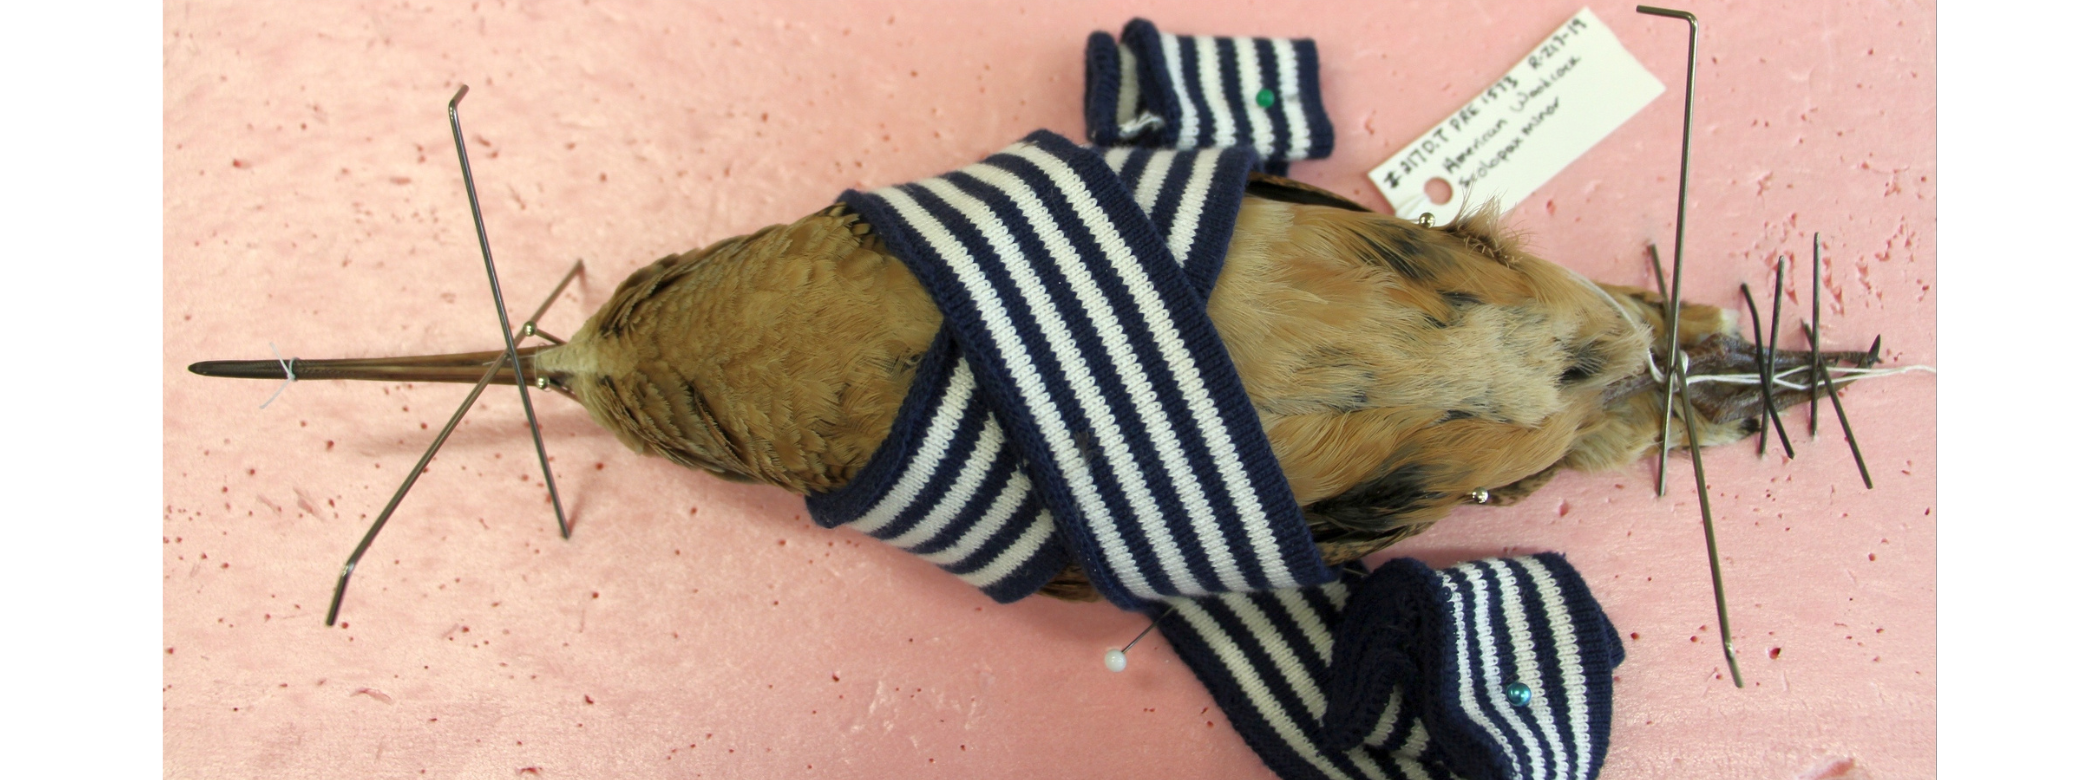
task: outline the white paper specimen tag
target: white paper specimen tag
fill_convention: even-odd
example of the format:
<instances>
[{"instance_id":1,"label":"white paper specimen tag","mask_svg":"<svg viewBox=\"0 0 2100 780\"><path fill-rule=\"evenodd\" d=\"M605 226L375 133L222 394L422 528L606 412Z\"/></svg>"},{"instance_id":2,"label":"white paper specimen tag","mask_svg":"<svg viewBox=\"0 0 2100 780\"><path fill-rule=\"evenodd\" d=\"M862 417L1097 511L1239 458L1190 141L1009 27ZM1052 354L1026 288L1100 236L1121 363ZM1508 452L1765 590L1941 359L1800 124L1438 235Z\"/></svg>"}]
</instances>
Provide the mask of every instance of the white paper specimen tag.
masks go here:
<instances>
[{"instance_id":1,"label":"white paper specimen tag","mask_svg":"<svg viewBox=\"0 0 2100 780\"><path fill-rule=\"evenodd\" d=\"M1664 86L1638 63L1590 9L1584 8L1545 40L1509 72L1459 110L1370 172L1370 177L1401 218L1414 219L1427 212L1439 225L1451 221L1462 208L1497 199L1505 210L1516 205L1663 92Z\"/></svg>"}]
</instances>

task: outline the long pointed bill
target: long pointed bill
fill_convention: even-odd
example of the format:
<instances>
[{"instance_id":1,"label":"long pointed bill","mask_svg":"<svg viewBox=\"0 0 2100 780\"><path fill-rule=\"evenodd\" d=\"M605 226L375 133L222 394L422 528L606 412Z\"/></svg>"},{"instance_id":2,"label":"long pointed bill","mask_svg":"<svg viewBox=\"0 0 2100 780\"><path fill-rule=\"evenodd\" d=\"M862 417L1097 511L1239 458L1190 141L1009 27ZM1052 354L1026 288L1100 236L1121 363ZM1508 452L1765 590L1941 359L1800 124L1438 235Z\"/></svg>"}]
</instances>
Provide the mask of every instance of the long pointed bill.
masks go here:
<instances>
[{"instance_id":1,"label":"long pointed bill","mask_svg":"<svg viewBox=\"0 0 2100 780\"><path fill-rule=\"evenodd\" d=\"M503 349L493 351L406 357L310 360L294 358L283 363L276 360L231 360L198 362L189 366L190 372L204 376L277 380L285 380L288 368L294 380L340 379L397 382L438 382L473 384L479 382L490 364L507 354ZM537 381L532 356L547 346L518 347L518 354L525 367L525 380L529 384ZM516 376L509 365L500 368L494 381L506 384L516 383Z\"/></svg>"}]
</instances>

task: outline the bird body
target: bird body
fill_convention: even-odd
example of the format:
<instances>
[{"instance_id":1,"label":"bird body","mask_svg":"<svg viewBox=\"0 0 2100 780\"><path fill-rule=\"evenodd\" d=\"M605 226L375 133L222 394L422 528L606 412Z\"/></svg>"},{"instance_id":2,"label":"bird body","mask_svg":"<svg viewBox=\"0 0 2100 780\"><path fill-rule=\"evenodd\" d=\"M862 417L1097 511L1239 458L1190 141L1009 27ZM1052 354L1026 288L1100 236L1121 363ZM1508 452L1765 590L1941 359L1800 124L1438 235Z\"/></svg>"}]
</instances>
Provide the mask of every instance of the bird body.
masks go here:
<instances>
[{"instance_id":1,"label":"bird body","mask_svg":"<svg viewBox=\"0 0 2100 780\"><path fill-rule=\"evenodd\" d=\"M1632 289L1601 286L1528 253L1485 210L1436 228L1379 214L1309 185L1257 174L1246 194L1208 309L1289 485L1328 561L1353 560L1415 533L1483 490L1498 504L1521 499L1565 465L1587 470L1622 467L1655 448L1663 408L1652 355L1664 318L1659 297ZM567 343L529 352L527 375L579 400L595 420L631 448L729 479L770 484L804 495L846 486L883 443L943 318L921 283L857 214L837 203L803 219L662 259L632 274ZM1757 356L1734 335L1733 319L1713 307L1685 306L1680 340L1700 370L1750 370ZM1695 394L1693 415L1703 444L1730 442L1758 427L1754 387ZM1067 598L1092 595L1076 567L1044 590ZM471 382L494 353L454 362L467 369L422 378ZM1788 352L1782 368L1806 359ZM1810 397L1795 391L1782 404Z\"/></svg>"}]
</instances>

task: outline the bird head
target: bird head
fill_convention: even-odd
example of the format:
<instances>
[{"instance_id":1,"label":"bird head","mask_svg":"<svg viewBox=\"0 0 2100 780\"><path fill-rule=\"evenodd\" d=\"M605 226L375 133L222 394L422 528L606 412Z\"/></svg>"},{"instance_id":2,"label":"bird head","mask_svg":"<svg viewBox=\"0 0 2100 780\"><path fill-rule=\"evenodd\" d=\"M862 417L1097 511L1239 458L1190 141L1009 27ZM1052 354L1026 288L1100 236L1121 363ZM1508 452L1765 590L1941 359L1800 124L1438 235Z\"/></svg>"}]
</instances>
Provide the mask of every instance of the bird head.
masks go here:
<instances>
[{"instance_id":1,"label":"bird head","mask_svg":"<svg viewBox=\"0 0 2100 780\"><path fill-rule=\"evenodd\" d=\"M748 427L733 419L725 430L718 407L733 393L718 359L679 360L680 345L722 341L721 330L736 326L723 320L721 307L706 300L709 289L721 286L723 276L738 266L767 263L767 258L752 257L752 242L773 228L751 235L727 239L705 248L663 258L631 274L567 343L539 351L530 363L535 377L582 404L594 420L633 451L656 456L736 482L761 482L766 471L756 466ZM686 338L665 338L673 330Z\"/></svg>"},{"instance_id":2,"label":"bird head","mask_svg":"<svg viewBox=\"0 0 2100 780\"><path fill-rule=\"evenodd\" d=\"M806 494L843 487L884 438L941 317L915 279L850 212L836 206L795 222L770 227L656 261L632 273L565 344L518 348L524 383L578 400L596 422L630 448L734 481L765 483ZM370 359L287 361L297 378L476 383L500 360L493 382L517 383L502 350L458 354ZM190 371L209 376L283 379L287 366L271 360L197 362Z\"/></svg>"}]
</instances>

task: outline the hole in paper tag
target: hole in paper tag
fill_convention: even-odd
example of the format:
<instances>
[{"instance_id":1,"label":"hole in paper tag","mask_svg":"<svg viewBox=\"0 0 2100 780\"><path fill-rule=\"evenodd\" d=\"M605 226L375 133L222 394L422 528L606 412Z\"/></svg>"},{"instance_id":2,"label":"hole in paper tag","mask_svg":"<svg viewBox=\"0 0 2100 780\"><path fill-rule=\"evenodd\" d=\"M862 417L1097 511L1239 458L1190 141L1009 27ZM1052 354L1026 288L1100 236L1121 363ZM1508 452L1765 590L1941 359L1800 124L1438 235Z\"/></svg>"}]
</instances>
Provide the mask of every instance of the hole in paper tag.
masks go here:
<instances>
[{"instance_id":1,"label":"hole in paper tag","mask_svg":"<svg viewBox=\"0 0 2100 780\"><path fill-rule=\"evenodd\" d=\"M1449 181L1441 177L1429 179L1424 186L1424 195L1431 204L1442 206L1450 202L1454 193L1453 187Z\"/></svg>"},{"instance_id":2,"label":"hole in paper tag","mask_svg":"<svg viewBox=\"0 0 2100 780\"><path fill-rule=\"evenodd\" d=\"M1639 64L1590 9L1584 7L1494 84L1369 173L1371 179L1398 215L1411 219L1426 213L1437 223L1449 223L1464 209L1495 200L1505 209L1514 207L1662 93L1664 86Z\"/></svg>"}]
</instances>

